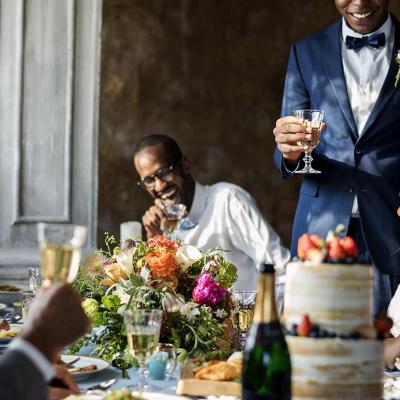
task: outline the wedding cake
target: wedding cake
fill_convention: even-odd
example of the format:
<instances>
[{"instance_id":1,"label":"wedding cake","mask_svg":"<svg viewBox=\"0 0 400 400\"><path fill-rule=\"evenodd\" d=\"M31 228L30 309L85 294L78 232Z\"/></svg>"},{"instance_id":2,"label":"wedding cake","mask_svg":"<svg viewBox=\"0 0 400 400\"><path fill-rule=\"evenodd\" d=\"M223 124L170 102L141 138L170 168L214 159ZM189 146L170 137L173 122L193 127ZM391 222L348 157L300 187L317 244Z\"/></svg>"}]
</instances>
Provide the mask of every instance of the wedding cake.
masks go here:
<instances>
[{"instance_id":1,"label":"wedding cake","mask_svg":"<svg viewBox=\"0 0 400 400\"><path fill-rule=\"evenodd\" d=\"M361 399L365 400L382 398L382 375L383 369L382 342L376 339L376 332L372 326L371 315L372 293L372 268L366 265L325 263L312 261L291 262L287 267L287 276L285 294L284 320L288 330L287 342L290 350L292 363L292 399L335 399L339 400L352 399Z\"/></svg>"}]
</instances>

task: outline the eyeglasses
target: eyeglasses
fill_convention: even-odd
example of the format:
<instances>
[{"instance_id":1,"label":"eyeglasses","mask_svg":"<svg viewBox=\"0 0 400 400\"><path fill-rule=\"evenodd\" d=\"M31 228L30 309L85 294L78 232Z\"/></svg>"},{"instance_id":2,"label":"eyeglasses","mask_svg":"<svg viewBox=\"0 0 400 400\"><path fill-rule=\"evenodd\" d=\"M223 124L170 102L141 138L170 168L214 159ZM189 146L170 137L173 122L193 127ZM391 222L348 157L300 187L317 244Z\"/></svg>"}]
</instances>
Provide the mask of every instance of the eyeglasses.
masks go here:
<instances>
[{"instance_id":1,"label":"eyeglasses","mask_svg":"<svg viewBox=\"0 0 400 400\"><path fill-rule=\"evenodd\" d=\"M155 185L155 181L156 177L164 182L171 182L174 177L174 172L175 164L171 164L170 166L163 167L161 168L153 174L144 177L139 181L137 183L138 186L148 189L153 189Z\"/></svg>"}]
</instances>

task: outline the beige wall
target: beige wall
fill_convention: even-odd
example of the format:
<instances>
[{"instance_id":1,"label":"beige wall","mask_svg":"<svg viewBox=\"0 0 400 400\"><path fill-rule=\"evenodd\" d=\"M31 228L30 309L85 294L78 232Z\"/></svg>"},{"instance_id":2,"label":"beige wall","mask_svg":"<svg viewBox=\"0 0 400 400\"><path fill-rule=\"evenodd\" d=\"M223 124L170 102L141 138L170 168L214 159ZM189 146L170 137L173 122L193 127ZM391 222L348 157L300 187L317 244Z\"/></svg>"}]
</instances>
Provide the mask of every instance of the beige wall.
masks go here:
<instances>
[{"instance_id":1,"label":"beige wall","mask_svg":"<svg viewBox=\"0 0 400 400\"><path fill-rule=\"evenodd\" d=\"M288 245L300 178L283 183L272 159L274 144L272 129L280 110L283 83L290 45L296 39L320 29L338 19L333 0L286 0L282 1L254 0L104 0L102 59L100 139L99 216L99 242L104 231L119 233L119 225L122 221L139 219L151 200L135 186L136 176L130 159L134 143L145 134L153 132L166 133L175 137L192 162L194 176L202 183L211 183L222 180L233 182L246 188L256 199L260 208ZM400 2L392 1L392 9L400 18Z\"/></svg>"}]
</instances>

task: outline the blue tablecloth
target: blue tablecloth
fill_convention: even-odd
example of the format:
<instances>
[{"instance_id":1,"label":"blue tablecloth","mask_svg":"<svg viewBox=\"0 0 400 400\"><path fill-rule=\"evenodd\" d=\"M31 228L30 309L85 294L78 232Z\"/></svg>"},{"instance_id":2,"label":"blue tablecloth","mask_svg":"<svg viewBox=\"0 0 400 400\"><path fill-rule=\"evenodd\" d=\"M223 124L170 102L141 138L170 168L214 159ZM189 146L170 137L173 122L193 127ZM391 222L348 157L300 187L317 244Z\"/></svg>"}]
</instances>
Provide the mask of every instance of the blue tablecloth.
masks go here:
<instances>
[{"instance_id":1,"label":"blue tablecloth","mask_svg":"<svg viewBox=\"0 0 400 400\"><path fill-rule=\"evenodd\" d=\"M100 383L109 379L114 378L119 380L111 387L112 389L123 388L136 383L138 381L137 376L137 368L132 368L127 371L130 379L126 379L122 378L122 372L112 367L102 371L100 371L83 380L77 382L80 388L84 390L92 386ZM176 390L177 378L172 378L168 380L154 380L149 377L147 382L154 387L153 391L157 391L169 394L175 394Z\"/></svg>"}]
</instances>

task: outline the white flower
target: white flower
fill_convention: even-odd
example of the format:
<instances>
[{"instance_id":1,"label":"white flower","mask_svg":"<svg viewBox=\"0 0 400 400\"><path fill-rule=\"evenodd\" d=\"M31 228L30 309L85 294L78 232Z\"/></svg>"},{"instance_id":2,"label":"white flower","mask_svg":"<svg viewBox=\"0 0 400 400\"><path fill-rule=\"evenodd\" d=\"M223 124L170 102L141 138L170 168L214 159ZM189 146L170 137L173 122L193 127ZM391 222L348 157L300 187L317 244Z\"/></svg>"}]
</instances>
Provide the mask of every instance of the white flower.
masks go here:
<instances>
[{"instance_id":1,"label":"white flower","mask_svg":"<svg viewBox=\"0 0 400 400\"><path fill-rule=\"evenodd\" d=\"M175 258L177 264L184 273L191 265L197 261L202 258L202 254L195 246L189 245L181 245L183 246L179 247L176 253Z\"/></svg>"},{"instance_id":2,"label":"white flower","mask_svg":"<svg viewBox=\"0 0 400 400\"><path fill-rule=\"evenodd\" d=\"M136 247L131 247L122 251L115 257L117 262L121 267L125 273L128 278L130 275L133 271L133 264L132 262L133 256L136 250Z\"/></svg>"},{"instance_id":3,"label":"white flower","mask_svg":"<svg viewBox=\"0 0 400 400\"><path fill-rule=\"evenodd\" d=\"M227 315L226 311L222 309L217 309L215 313L216 317L221 319L226 317Z\"/></svg>"},{"instance_id":4,"label":"white flower","mask_svg":"<svg viewBox=\"0 0 400 400\"><path fill-rule=\"evenodd\" d=\"M130 296L124 289L121 285L118 284L114 286L114 290L113 294L117 295L121 302L121 304L126 304L129 302Z\"/></svg>"},{"instance_id":5,"label":"white flower","mask_svg":"<svg viewBox=\"0 0 400 400\"><path fill-rule=\"evenodd\" d=\"M141 278L143 279L146 284L149 280L150 276L150 270L148 266L145 266L141 268L140 273Z\"/></svg>"},{"instance_id":6,"label":"white flower","mask_svg":"<svg viewBox=\"0 0 400 400\"><path fill-rule=\"evenodd\" d=\"M181 315L185 316L188 320L188 321L192 321L195 317L196 316L200 314L200 312L198 308L196 307L198 306L196 303L192 302L188 302L181 307L180 311Z\"/></svg>"},{"instance_id":7,"label":"white flower","mask_svg":"<svg viewBox=\"0 0 400 400\"><path fill-rule=\"evenodd\" d=\"M181 295L175 295L170 293L166 293L161 302L163 310L167 312L173 312L180 311L183 306L185 305L185 301L183 296Z\"/></svg>"}]
</instances>

